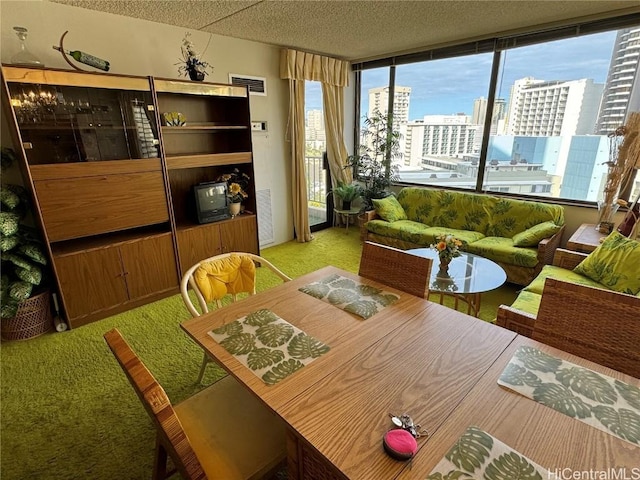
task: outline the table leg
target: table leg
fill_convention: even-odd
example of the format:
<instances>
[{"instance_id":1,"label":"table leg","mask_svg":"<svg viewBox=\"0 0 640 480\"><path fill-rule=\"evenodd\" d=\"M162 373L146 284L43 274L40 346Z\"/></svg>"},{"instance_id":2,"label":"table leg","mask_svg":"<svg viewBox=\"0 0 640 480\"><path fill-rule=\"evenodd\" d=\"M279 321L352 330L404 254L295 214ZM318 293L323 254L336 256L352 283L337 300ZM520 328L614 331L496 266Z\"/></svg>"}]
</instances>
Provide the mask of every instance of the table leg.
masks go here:
<instances>
[{"instance_id":1,"label":"table leg","mask_svg":"<svg viewBox=\"0 0 640 480\"><path fill-rule=\"evenodd\" d=\"M458 310L459 304L459 300L467 304L467 314L474 316L479 319L479 315L481 303L481 293L467 294L462 294L447 292L437 292L433 291L430 293L437 293L439 296L439 304L443 305L444 295L449 295L447 296L453 297L454 307L455 310Z\"/></svg>"}]
</instances>

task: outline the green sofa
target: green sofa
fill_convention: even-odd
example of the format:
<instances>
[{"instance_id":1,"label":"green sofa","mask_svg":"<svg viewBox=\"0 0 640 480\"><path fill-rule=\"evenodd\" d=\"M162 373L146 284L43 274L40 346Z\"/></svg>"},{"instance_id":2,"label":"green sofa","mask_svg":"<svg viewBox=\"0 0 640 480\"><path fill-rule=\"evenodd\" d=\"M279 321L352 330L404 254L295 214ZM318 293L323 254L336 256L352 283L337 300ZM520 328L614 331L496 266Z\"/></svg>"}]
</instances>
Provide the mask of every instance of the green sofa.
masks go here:
<instances>
[{"instance_id":1,"label":"green sofa","mask_svg":"<svg viewBox=\"0 0 640 480\"><path fill-rule=\"evenodd\" d=\"M540 304L546 279L550 278L576 284L584 285L607 291L614 291L624 295L640 296L640 242L625 238L617 232L612 232L596 250L589 255L561 248L556 250L552 265L545 265L537 277L519 293L512 306L500 305L495 323L530 337L533 330L533 326ZM596 296L599 290L594 290Z\"/></svg>"},{"instance_id":2,"label":"green sofa","mask_svg":"<svg viewBox=\"0 0 640 480\"><path fill-rule=\"evenodd\" d=\"M429 247L437 236L446 233L452 234L464 243L461 249L495 261L505 270L509 282L527 286L540 272L545 264L552 264L554 250L559 246L564 226L564 210L562 206L530 201L525 201L472 193L414 187L405 187L397 195L398 209L391 215L377 204L376 211L368 212L365 221L365 240L388 245L402 249ZM533 241L523 242L523 237ZM545 238L538 238L542 232ZM516 246L523 243L527 246Z\"/></svg>"}]
</instances>

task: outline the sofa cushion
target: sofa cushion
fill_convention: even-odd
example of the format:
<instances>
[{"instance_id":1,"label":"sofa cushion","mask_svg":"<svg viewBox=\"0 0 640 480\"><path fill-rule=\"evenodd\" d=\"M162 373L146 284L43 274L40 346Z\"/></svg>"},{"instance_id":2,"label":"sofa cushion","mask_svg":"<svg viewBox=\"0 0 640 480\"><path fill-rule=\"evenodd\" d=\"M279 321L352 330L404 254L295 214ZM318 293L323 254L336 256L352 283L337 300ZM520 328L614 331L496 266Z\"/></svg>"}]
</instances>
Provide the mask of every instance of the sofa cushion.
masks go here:
<instances>
[{"instance_id":1,"label":"sofa cushion","mask_svg":"<svg viewBox=\"0 0 640 480\"><path fill-rule=\"evenodd\" d=\"M513 247L513 241L511 238L493 237L486 237L466 246L466 250L494 261L515 265L527 267L535 267L538 262L536 248L518 247Z\"/></svg>"},{"instance_id":2,"label":"sofa cushion","mask_svg":"<svg viewBox=\"0 0 640 480\"><path fill-rule=\"evenodd\" d=\"M638 265L640 265L640 242L629 239L614 230L604 241L575 268L573 272L586 276L612 290L633 295L637 295L640 291L640 276L638 272Z\"/></svg>"},{"instance_id":3,"label":"sofa cushion","mask_svg":"<svg viewBox=\"0 0 640 480\"><path fill-rule=\"evenodd\" d=\"M402 206L398 201L395 196L391 195L382 199L372 199L375 210L379 217L389 222L394 222L400 220L406 220L407 216Z\"/></svg>"},{"instance_id":4,"label":"sofa cushion","mask_svg":"<svg viewBox=\"0 0 640 480\"><path fill-rule=\"evenodd\" d=\"M398 194L397 199L403 208L409 220L427 225L432 225L437 209L437 198L440 191L425 188L413 187L404 187Z\"/></svg>"},{"instance_id":5,"label":"sofa cushion","mask_svg":"<svg viewBox=\"0 0 640 480\"><path fill-rule=\"evenodd\" d=\"M542 296L541 294L523 290L518 295L516 299L511 306L513 308L532 314L537 316Z\"/></svg>"},{"instance_id":6,"label":"sofa cushion","mask_svg":"<svg viewBox=\"0 0 640 480\"><path fill-rule=\"evenodd\" d=\"M392 223L378 219L367 222L366 226L369 232L383 236L400 239L415 244L429 246L434 240L432 234L425 233L428 227L421 223L409 220L400 220Z\"/></svg>"},{"instance_id":7,"label":"sofa cushion","mask_svg":"<svg viewBox=\"0 0 640 480\"><path fill-rule=\"evenodd\" d=\"M430 244L435 242L435 238L441 235L445 235L449 234L461 241L463 243L462 250L466 250L466 245L484 238L482 233L473 231L461 230L445 227L439 227L433 226L428 228L424 232L424 234L431 236Z\"/></svg>"},{"instance_id":8,"label":"sofa cushion","mask_svg":"<svg viewBox=\"0 0 640 480\"><path fill-rule=\"evenodd\" d=\"M589 278L570 270L556 266L550 265L545 265L539 274L529 285L524 288L524 291L540 294L542 294L546 278L552 278L565 281L572 283L579 284L601 288L606 288L601 284Z\"/></svg>"},{"instance_id":9,"label":"sofa cushion","mask_svg":"<svg viewBox=\"0 0 640 480\"><path fill-rule=\"evenodd\" d=\"M533 247L538 245L543 239L551 237L562 228L560 225L556 225L553 221L547 221L533 226L522 232L518 233L512 237L515 246L520 247Z\"/></svg>"},{"instance_id":10,"label":"sofa cushion","mask_svg":"<svg viewBox=\"0 0 640 480\"><path fill-rule=\"evenodd\" d=\"M528 229L538 224L550 221L560 226L564 224L564 210L562 206L558 205L553 205L540 202L526 201L510 199L500 199L490 211L488 211L489 223L486 235L493 237L506 237L510 239L515 235Z\"/></svg>"},{"instance_id":11,"label":"sofa cushion","mask_svg":"<svg viewBox=\"0 0 640 480\"><path fill-rule=\"evenodd\" d=\"M488 217L487 212L497 200L495 197L465 192L454 192L416 187L404 187L398 195L398 200L406 212L408 219L431 226L441 226L459 230L476 231L484 234L488 224Z\"/></svg>"}]
</instances>

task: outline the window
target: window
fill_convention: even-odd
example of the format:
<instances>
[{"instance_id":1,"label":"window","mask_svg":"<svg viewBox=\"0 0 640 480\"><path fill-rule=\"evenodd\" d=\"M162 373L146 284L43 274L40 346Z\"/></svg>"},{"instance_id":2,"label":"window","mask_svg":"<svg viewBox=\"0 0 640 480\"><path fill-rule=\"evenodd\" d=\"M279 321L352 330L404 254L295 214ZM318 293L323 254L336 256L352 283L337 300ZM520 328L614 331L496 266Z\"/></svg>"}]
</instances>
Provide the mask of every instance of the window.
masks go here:
<instances>
[{"instance_id":1,"label":"window","mask_svg":"<svg viewBox=\"0 0 640 480\"><path fill-rule=\"evenodd\" d=\"M326 184L326 171L324 167L323 154L326 150L326 138L323 112L321 83L313 81L305 81L305 166L307 185L307 192L309 223L312 228L317 225L324 225L328 222L327 203L327 193L329 189Z\"/></svg>"},{"instance_id":2,"label":"window","mask_svg":"<svg viewBox=\"0 0 640 480\"><path fill-rule=\"evenodd\" d=\"M530 182L530 195L596 202L606 178L606 164L609 152L607 135L624 123L627 111L638 110L638 100L632 101L630 85L637 76L640 45L633 44L630 39L636 36L640 40L640 27L553 41L506 50L501 53L501 68L496 98L506 101L506 110L490 137L487 161L496 160L510 170L515 192L520 182ZM485 190L500 179L490 169L484 179ZM542 176L546 177L547 185L538 183ZM504 104L495 102L494 108L502 109ZM532 171L531 165L539 167Z\"/></svg>"},{"instance_id":3,"label":"window","mask_svg":"<svg viewBox=\"0 0 640 480\"><path fill-rule=\"evenodd\" d=\"M627 16L510 37L479 41L355 65L356 70L361 71L363 104L368 91L380 86L394 98L394 130L401 132L400 182L410 184L463 188L587 202L597 201L605 179L609 148L607 135L625 123L628 113L640 110L640 13ZM636 179L631 191L632 198L640 188L640 179Z\"/></svg>"}]
</instances>

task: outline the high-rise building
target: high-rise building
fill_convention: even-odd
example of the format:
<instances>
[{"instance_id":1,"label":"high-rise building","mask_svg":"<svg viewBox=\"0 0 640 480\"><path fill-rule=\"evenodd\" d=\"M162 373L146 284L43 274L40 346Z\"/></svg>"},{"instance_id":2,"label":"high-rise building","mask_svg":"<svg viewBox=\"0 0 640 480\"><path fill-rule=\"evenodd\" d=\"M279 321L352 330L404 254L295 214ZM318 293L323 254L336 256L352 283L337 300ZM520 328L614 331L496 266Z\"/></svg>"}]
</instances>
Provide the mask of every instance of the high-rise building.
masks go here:
<instances>
[{"instance_id":1,"label":"high-rise building","mask_svg":"<svg viewBox=\"0 0 640 480\"><path fill-rule=\"evenodd\" d=\"M411 91L411 87L395 86L394 90L393 109L393 123L398 126L407 124L409 115L409 104ZM384 115L388 114L389 91L389 87L378 87L369 89L369 99L368 116L371 117L374 111L378 110Z\"/></svg>"},{"instance_id":2,"label":"high-rise building","mask_svg":"<svg viewBox=\"0 0 640 480\"><path fill-rule=\"evenodd\" d=\"M501 98L497 98L494 102L490 135L494 135L500 132L499 128L506 116L506 101ZM473 112L471 118L471 123L480 125L484 125L488 104L486 97L480 97L474 100Z\"/></svg>"},{"instance_id":3,"label":"high-rise building","mask_svg":"<svg viewBox=\"0 0 640 480\"><path fill-rule=\"evenodd\" d=\"M595 133L602 135L606 135L613 132L619 127L625 124L629 112L640 110L640 79L639 75L640 57L640 26L618 30L615 42L607 79L604 91Z\"/></svg>"},{"instance_id":4,"label":"high-rise building","mask_svg":"<svg viewBox=\"0 0 640 480\"><path fill-rule=\"evenodd\" d=\"M455 157L460 157L474 152L474 146L476 134L480 128L476 125L471 125L469 121L469 117L465 115L456 115L454 116L425 116L425 125L423 151L423 155L433 155Z\"/></svg>"},{"instance_id":5,"label":"high-rise building","mask_svg":"<svg viewBox=\"0 0 640 480\"><path fill-rule=\"evenodd\" d=\"M324 119L322 110L308 110L306 113L306 140L311 141L325 141L326 137L324 125Z\"/></svg>"},{"instance_id":6,"label":"high-rise building","mask_svg":"<svg viewBox=\"0 0 640 480\"><path fill-rule=\"evenodd\" d=\"M474 103L473 110L471 119L471 123L476 124L483 125L486 117L487 103L487 99L484 97L480 97L476 99L475 98Z\"/></svg>"},{"instance_id":7,"label":"high-rise building","mask_svg":"<svg viewBox=\"0 0 640 480\"><path fill-rule=\"evenodd\" d=\"M515 81L512 88L506 130L507 135L542 136L566 136L592 134L597 120L597 116L603 89L603 85L594 83L592 79L583 79L567 81L543 81L529 77Z\"/></svg>"}]
</instances>

